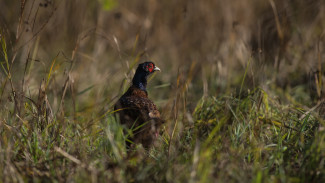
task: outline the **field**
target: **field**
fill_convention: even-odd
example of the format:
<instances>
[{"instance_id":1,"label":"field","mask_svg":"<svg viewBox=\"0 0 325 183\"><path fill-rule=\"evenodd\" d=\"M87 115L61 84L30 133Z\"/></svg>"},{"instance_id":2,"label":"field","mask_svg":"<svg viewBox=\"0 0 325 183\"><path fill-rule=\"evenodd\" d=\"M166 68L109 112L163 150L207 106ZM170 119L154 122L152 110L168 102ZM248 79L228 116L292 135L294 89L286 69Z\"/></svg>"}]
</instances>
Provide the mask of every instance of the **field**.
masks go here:
<instances>
[{"instance_id":1,"label":"field","mask_svg":"<svg viewBox=\"0 0 325 183\"><path fill-rule=\"evenodd\" d=\"M325 12L325 2L321 0L290 1L274 0L188 1L184 0L170 1L143 0L139 1L95 0L29 0L13 1L0 1L0 164L0 182L257 182L325 182ZM159 108L166 122L154 146L147 150L139 143L133 151L125 147L126 129L115 116L114 105L117 100L128 88L138 64L150 59L163 71L154 74L149 80L148 94Z\"/></svg>"}]
</instances>

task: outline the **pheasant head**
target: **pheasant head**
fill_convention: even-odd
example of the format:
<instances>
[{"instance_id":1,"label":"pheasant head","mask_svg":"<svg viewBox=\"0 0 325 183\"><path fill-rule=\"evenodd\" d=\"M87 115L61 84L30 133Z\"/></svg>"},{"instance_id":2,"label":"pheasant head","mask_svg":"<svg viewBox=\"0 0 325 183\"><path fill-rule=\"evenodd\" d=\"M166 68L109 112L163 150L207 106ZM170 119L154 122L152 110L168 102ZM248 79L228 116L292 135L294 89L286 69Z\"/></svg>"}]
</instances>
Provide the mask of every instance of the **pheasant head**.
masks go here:
<instances>
[{"instance_id":1,"label":"pheasant head","mask_svg":"<svg viewBox=\"0 0 325 183\"><path fill-rule=\"evenodd\" d=\"M146 91L147 81L148 76L155 72L156 71L160 71L160 70L153 62L149 61L139 64L139 65L133 78L132 82L133 86L134 86L142 90Z\"/></svg>"}]
</instances>

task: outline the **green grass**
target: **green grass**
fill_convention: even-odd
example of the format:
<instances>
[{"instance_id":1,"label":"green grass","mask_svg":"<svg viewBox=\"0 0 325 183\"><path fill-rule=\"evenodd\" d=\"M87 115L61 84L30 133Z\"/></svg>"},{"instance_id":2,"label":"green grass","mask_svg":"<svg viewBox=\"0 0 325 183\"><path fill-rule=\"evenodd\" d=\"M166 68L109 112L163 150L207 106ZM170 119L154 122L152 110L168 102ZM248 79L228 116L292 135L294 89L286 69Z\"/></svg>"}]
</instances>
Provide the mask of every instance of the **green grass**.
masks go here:
<instances>
[{"instance_id":1,"label":"green grass","mask_svg":"<svg viewBox=\"0 0 325 183\"><path fill-rule=\"evenodd\" d=\"M123 129L112 114L108 114L104 117L89 124L81 117L76 121L67 120L63 123L55 119L48 124L41 131L41 120L44 116L30 120L23 120L1 121L1 168L4 181L13 181L17 179L39 181L43 180L62 181L99 181L112 180L126 182L138 181L181 182L208 182L212 180L224 182L311 182L325 179L324 159L325 153L325 130L318 127L322 124L317 117L307 113L304 118L299 119L306 111L294 106L281 105L260 89L257 89L243 98L238 98L230 96L216 97L204 97L198 103L192 115L193 121L184 120L182 130L175 130L174 140L169 140L167 130L158 139L158 145L149 150L144 150L140 145L136 151L126 151ZM25 106L29 107L28 101Z\"/></svg>"}]
</instances>

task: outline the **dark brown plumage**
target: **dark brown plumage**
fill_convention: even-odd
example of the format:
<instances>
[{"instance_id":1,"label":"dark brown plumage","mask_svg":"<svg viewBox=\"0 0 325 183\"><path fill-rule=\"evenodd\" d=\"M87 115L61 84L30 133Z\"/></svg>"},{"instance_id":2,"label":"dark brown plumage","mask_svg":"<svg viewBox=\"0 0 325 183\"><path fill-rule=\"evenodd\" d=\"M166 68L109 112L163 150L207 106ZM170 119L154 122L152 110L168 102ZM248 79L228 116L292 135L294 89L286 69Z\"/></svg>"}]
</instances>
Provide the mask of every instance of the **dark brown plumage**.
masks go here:
<instances>
[{"instance_id":1,"label":"dark brown plumage","mask_svg":"<svg viewBox=\"0 0 325 183\"><path fill-rule=\"evenodd\" d=\"M160 118L160 113L157 108L155 104L148 98L148 94L146 90L147 82L147 77L151 74L160 69L152 62L145 62L140 64L137 69L132 81L132 84L128 90L121 97L115 105L114 109L118 112L120 118L120 122L128 128L133 130L133 137L129 139L135 143L141 143L145 147L150 147L154 140L157 136L159 132L159 128L164 121Z\"/></svg>"}]
</instances>

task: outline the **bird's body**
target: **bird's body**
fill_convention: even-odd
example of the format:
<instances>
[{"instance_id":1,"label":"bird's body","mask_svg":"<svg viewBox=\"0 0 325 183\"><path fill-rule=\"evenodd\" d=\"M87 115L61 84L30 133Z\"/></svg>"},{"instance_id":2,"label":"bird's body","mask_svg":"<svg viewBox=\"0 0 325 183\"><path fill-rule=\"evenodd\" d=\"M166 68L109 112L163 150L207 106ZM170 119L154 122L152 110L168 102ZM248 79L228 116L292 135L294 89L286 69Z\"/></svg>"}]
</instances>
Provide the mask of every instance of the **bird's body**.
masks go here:
<instances>
[{"instance_id":1,"label":"bird's body","mask_svg":"<svg viewBox=\"0 0 325 183\"><path fill-rule=\"evenodd\" d=\"M115 105L114 109L118 112L121 124L125 124L127 128L132 129L133 133L133 137L129 139L135 143L141 143L145 147L149 147L152 143L155 138L158 134L159 128L164 121L160 118L160 113L157 108L155 104L148 98L148 94L146 90L147 82L147 77L155 71L160 69L151 62L146 62L139 65L132 81L132 85L130 87L121 97Z\"/></svg>"}]
</instances>

